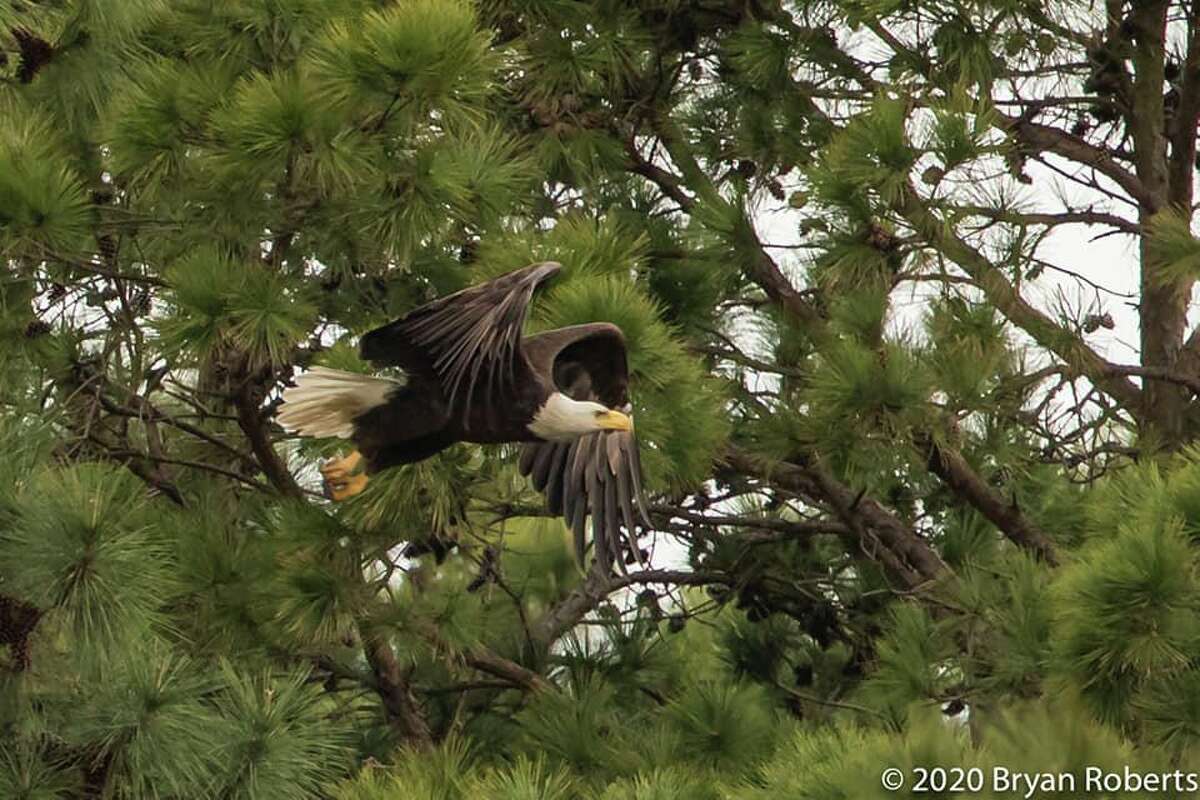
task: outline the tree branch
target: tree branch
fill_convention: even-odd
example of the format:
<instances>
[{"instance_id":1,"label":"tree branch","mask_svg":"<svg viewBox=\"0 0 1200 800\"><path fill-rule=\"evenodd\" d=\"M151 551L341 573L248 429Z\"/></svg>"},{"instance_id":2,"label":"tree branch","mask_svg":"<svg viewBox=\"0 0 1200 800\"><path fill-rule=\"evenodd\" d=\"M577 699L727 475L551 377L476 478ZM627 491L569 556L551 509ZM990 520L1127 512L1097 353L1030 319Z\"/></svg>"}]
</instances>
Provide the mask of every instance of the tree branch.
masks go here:
<instances>
[{"instance_id":1,"label":"tree branch","mask_svg":"<svg viewBox=\"0 0 1200 800\"><path fill-rule=\"evenodd\" d=\"M247 437L260 466L270 483L283 495L302 499L304 493L274 449L267 434L267 429L253 390L253 381L246 380L235 397L239 425Z\"/></svg>"},{"instance_id":2,"label":"tree branch","mask_svg":"<svg viewBox=\"0 0 1200 800\"><path fill-rule=\"evenodd\" d=\"M1090 167L1111 180L1141 206L1153 206L1155 202L1154 195L1141 179L1123 167L1108 150L1093 145L1060 129L1034 122L1024 117L1015 117L997 110L993 111L1001 121L1001 128L1030 150L1049 152L1081 165Z\"/></svg>"},{"instance_id":3,"label":"tree branch","mask_svg":"<svg viewBox=\"0 0 1200 800\"><path fill-rule=\"evenodd\" d=\"M811 520L795 521L747 516L733 516L698 513L672 506L650 505L649 511L653 514L668 518L680 518L692 523L704 525L754 528L771 531L787 536L795 536L829 534L840 535L845 534L847 530L845 526L839 523L820 520Z\"/></svg>"},{"instance_id":4,"label":"tree branch","mask_svg":"<svg viewBox=\"0 0 1200 800\"><path fill-rule=\"evenodd\" d=\"M1098 355L1071 331L1066 330L1023 299L1016 288L983 254L957 236L951 227L929 209L914 187L910 183L892 206L933 248L954 262L972 278L992 305L1042 346L1054 353L1072 369L1085 376L1126 405L1137 408L1141 401L1141 391L1130 381L1112 372L1112 365Z\"/></svg>"},{"instance_id":5,"label":"tree branch","mask_svg":"<svg viewBox=\"0 0 1200 800\"><path fill-rule=\"evenodd\" d=\"M358 627L365 655L375 678L376 690L380 697L388 720L401 740L418 749L424 750L432 747L433 741L431 730L420 709L407 676L401 668L390 645L380 632L368 630L366 625L360 623Z\"/></svg>"},{"instance_id":6,"label":"tree branch","mask_svg":"<svg viewBox=\"0 0 1200 800\"><path fill-rule=\"evenodd\" d=\"M598 606L613 592L632 585L658 583L673 585L693 585L730 584L732 579L720 573L704 573L670 570L643 570L622 575L606 575L593 564L582 585L532 623L530 627L531 639L540 647L547 649L562 635L576 625L592 610Z\"/></svg>"},{"instance_id":7,"label":"tree branch","mask_svg":"<svg viewBox=\"0 0 1200 800\"><path fill-rule=\"evenodd\" d=\"M683 191L681 178L645 160L637 150L635 142L631 139L626 143L626 151L630 159L629 171L647 178L660 188L663 194L675 201L684 212L690 212L695 203L694 199Z\"/></svg>"},{"instance_id":8,"label":"tree branch","mask_svg":"<svg viewBox=\"0 0 1200 800\"><path fill-rule=\"evenodd\" d=\"M1177 89L1179 100L1170 131L1169 202L1176 207L1184 207L1191 203L1193 198L1197 139L1197 129L1200 124L1200 8L1193 4L1193 8L1188 17L1188 44Z\"/></svg>"},{"instance_id":9,"label":"tree branch","mask_svg":"<svg viewBox=\"0 0 1200 800\"><path fill-rule=\"evenodd\" d=\"M922 433L914 437L915 445L926 455L930 471L939 477L958 496L978 511L1012 541L1023 548L1029 550L1051 566L1059 564L1056 548L1048 537L1030 520L1023 514L1015 503L1008 503L996 494L980 477L960 453L936 441L932 436Z\"/></svg>"},{"instance_id":10,"label":"tree branch","mask_svg":"<svg viewBox=\"0 0 1200 800\"><path fill-rule=\"evenodd\" d=\"M537 673L499 655L480 645L471 648L463 654L464 661L469 666L480 671L505 680L532 692L549 691L555 689L554 685Z\"/></svg>"},{"instance_id":11,"label":"tree branch","mask_svg":"<svg viewBox=\"0 0 1200 800\"><path fill-rule=\"evenodd\" d=\"M838 481L813 459L803 465L775 460L732 446L726 449L724 461L735 469L811 498L828 503L847 526L867 556L880 562L912 589L949 577L952 572L925 540L884 507Z\"/></svg>"},{"instance_id":12,"label":"tree branch","mask_svg":"<svg viewBox=\"0 0 1200 800\"><path fill-rule=\"evenodd\" d=\"M958 214L981 216L1001 222L1023 226L1039 225L1049 227L1071 224L1096 225L1104 225L1134 236L1140 236L1143 232L1142 226L1111 213L1086 210L1081 211L1071 210L1041 213L1035 212L1022 212L1009 209L972 205L968 206L953 205L946 207L948 211Z\"/></svg>"}]
</instances>

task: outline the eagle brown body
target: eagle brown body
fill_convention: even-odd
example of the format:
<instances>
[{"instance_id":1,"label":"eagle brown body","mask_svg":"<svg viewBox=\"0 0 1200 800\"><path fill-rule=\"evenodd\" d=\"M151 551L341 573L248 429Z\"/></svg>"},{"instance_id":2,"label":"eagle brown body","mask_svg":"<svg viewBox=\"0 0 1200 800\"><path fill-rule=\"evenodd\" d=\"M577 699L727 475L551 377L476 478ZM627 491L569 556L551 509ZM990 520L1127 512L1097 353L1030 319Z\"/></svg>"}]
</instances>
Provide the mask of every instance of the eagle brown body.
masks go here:
<instances>
[{"instance_id":1,"label":"eagle brown body","mask_svg":"<svg viewBox=\"0 0 1200 800\"><path fill-rule=\"evenodd\" d=\"M378 367L399 367L407 378L402 382L317 368L299 377L296 386L285 391L279 423L308 435L337 435L354 440L359 452L322 470L335 486L335 500L361 491L367 479L351 474L364 464L366 474L423 460L456 443L524 443L519 467L546 496L549 509L572 525L578 558L584 558L586 517L591 516L596 559L606 566L624 564L618 553L624 538L636 540L639 526L649 529L642 498L639 458L629 417L628 376L624 338L618 326L603 322L572 326L522 337L522 329L534 289L562 268L554 262L536 264L423 305L396 321L365 334L360 344L361 357ZM624 542L637 555L636 543Z\"/></svg>"}]
</instances>

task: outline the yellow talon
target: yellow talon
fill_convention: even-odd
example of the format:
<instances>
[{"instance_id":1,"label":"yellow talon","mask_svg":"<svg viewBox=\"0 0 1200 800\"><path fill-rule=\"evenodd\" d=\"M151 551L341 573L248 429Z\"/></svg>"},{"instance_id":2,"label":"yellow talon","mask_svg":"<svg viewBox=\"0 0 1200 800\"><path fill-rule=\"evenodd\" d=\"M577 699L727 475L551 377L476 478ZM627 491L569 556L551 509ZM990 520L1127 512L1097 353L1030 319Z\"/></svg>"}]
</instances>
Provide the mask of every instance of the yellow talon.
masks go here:
<instances>
[{"instance_id":1,"label":"yellow talon","mask_svg":"<svg viewBox=\"0 0 1200 800\"><path fill-rule=\"evenodd\" d=\"M324 490L327 497L336 502L342 501L361 493L367 485L368 477L362 470L364 466L361 454L357 450L347 456L329 461L318 468L324 478Z\"/></svg>"},{"instance_id":2,"label":"yellow talon","mask_svg":"<svg viewBox=\"0 0 1200 800\"><path fill-rule=\"evenodd\" d=\"M341 502L362 492L366 487L368 480L366 475L360 474L343 481L325 481L325 493L328 498L336 502Z\"/></svg>"},{"instance_id":3,"label":"yellow talon","mask_svg":"<svg viewBox=\"0 0 1200 800\"><path fill-rule=\"evenodd\" d=\"M341 458L331 459L319 467L320 471L327 480L340 480L360 471L362 467L362 455L357 450Z\"/></svg>"}]
</instances>

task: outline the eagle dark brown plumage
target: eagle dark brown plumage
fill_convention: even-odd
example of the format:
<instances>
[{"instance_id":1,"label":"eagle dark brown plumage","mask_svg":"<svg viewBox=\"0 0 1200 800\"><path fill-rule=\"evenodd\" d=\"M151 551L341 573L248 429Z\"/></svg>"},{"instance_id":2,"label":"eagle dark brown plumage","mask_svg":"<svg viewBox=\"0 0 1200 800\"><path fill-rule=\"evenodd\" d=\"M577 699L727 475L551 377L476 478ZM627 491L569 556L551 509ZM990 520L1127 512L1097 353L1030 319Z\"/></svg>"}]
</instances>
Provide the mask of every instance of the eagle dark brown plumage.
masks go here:
<instances>
[{"instance_id":1,"label":"eagle dark brown plumage","mask_svg":"<svg viewBox=\"0 0 1200 800\"><path fill-rule=\"evenodd\" d=\"M404 372L404 381L317 368L307 371L284 394L277 420L285 427L311 436L338 436L355 441L357 452L321 468L335 500L352 496L364 489L368 475L394 466L421 461L458 442L523 444L518 468L546 498L548 509L572 527L577 558L582 562L586 551L586 518L591 517L595 559L605 570L624 569L626 551L640 562L637 536L651 527L645 510L637 445L629 416L628 373L624 336L617 326L604 322L576 325L523 337L522 331L535 289L562 269L558 263L545 261L420 306L402 318L365 334L359 344L362 357L377 367L398 367Z\"/></svg>"}]
</instances>

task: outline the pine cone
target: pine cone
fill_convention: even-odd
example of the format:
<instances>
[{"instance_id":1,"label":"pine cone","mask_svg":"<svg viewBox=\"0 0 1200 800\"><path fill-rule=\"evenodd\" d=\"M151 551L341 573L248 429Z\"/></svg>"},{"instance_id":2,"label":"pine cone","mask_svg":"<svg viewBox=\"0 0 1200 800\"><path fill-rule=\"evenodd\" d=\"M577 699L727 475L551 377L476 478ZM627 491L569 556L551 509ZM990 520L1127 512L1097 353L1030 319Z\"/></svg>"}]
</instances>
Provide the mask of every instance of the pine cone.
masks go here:
<instances>
[{"instance_id":1,"label":"pine cone","mask_svg":"<svg viewBox=\"0 0 1200 800\"><path fill-rule=\"evenodd\" d=\"M30 656L28 639L23 639L10 645L10 650L12 657L13 665L12 669L16 672L25 672L30 666Z\"/></svg>"},{"instance_id":2,"label":"pine cone","mask_svg":"<svg viewBox=\"0 0 1200 800\"><path fill-rule=\"evenodd\" d=\"M795 684L800 687L806 687L812 685L814 674L811 664L798 664L793 666L793 673L795 680Z\"/></svg>"},{"instance_id":3,"label":"pine cone","mask_svg":"<svg viewBox=\"0 0 1200 800\"><path fill-rule=\"evenodd\" d=\"M136 315L141 316L149 313L152 305L152 295L148 286L141 292L135 296L131 305L131 311Z\"/></svg>"},{"instance_id":4,"label":"pine cone","mask_svg":"<svg viewBox=\"0 0 1200 800\"><path fill-rule=\"evenodd\" d=\"M48 323L40 319L34 319L29 322L25 328L24 332L24 336L29 339L35 339L52 332L52 326Z\"/></svg>"},{"instance_id":5,"label":"pine cone","mask_svg":"<svg viewBox=\"0 0 1200 800\"><path fill-rule=\"evenodd\" d=\"M0 644L8 645L14 665L13 669L18 672L28 669L30 663L28 638L36 626L41 614L40 610L15 598L0 595Z\"/></svg>"},{"instance_id":6,"label":"pine cone","mask_svg":"<svg viewBox=\"0 0 1200 800\"><path fill-rule=\"evenodd\" d=\"M97 237L100 253L106 261L111 261L117 256L117 243L113 236L107 235L102 235Z\"/></svg>"},{"instance_id":7,"label":"pine cone","mask_svg":"<svg viewBox=\"0 0 1200 800\"><path fill-rule=\"evenodd\" d=\"M17 78L20 83L25 84L31 82L39 70L53 58L54 48L46 41L26 30L18 28L11 31L20 52L20 61L17 73Z\"/></svg>"},{"instance_id":8,"label":"pine cone","mask_svg":"<svg viewBox=\"0 0 1200 800\"><path fill-rule=\"evenodd\" d=\"M898 241L894 235L881 226L875 223L871 223L868 230L867 244L873 248L882 252L887 253L893 252L898 246Z\"/></svg>"},{"instance_id":9,"label":"pine cone","mask_svg":"<svg viewBox=\"0 0 1200 800\"><path fill-rule=\"evenodd\" d=\"M1083 322L1083 329L1088 333L1094 333L1098 328L1103 328L1111 330L1115 327L1115 323L1110 313L1105 313L1101 315L1094 314L1086 316Z\"/></svg>"}]
</instances>

